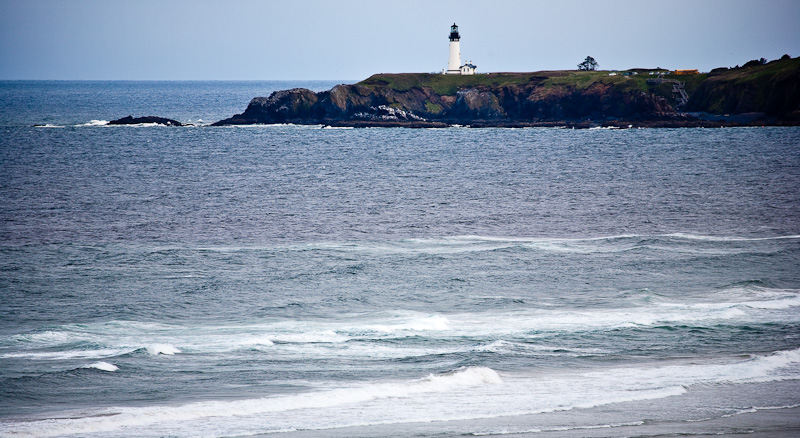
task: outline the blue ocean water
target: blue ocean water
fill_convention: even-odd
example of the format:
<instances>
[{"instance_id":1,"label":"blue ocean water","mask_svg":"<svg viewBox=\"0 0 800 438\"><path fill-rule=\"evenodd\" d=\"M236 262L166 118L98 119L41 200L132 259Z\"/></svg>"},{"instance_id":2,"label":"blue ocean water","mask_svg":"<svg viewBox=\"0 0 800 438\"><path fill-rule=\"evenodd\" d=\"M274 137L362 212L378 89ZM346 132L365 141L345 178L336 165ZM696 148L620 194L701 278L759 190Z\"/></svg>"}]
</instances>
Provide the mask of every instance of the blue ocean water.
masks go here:
<instances>
[{"instance_id":1,"label":"blue ocean water","mask_svg":"<svg viewBox=\"0 0 800 438\"><path fill-rule=\"evenodd\" d=\"M452 436L456 435L641 436L670 432L702 434L760 432L793 434L800 421L777 431L766 423L743 429L731 420L757 412L797 412L800 397L800 128L591 130L543 129L330 129L320 126L203 126L242 111L252 97L295 86L324 90L340 82L0 82L0 434L11 436L246 436L269 434L296 436ZM108 126L104 122L131 114L164 116L197 125L188 127Z\"/></svg>"}]
</instances>

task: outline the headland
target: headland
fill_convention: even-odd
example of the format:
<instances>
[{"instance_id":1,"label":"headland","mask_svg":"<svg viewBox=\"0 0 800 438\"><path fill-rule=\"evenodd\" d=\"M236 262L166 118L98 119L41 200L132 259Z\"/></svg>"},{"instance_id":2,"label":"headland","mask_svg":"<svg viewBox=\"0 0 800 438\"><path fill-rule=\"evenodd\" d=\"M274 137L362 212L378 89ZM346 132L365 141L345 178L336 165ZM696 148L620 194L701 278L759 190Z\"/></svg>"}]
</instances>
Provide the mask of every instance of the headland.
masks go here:
<instances>
[{"instance_id":1,"label":"headland","mask_svg":"<svg viewBox=\"0 0 800 438\"><path fill-rule=\"evenodd\" d=\"M212 126L263 124L298 124L340 127L387 127L436 128L456 125L474 127L569 127L573 128L608 127L714 127L737 126L800 126L800 58L784 58L770 62L751 61L740 67L715 69L707 73L638 68L622 71L582 71L578 70L450 75L431 73L376 74L358 83L338 85L327 91L317 92L303 88L275 91L269 97L254 97L243 113L215 122ZM108 124L130 124L153 123L182 127L181 122L156 116L136 117L128 116Z\"/></svg>"},{"instance_id":2,"label":"headland","mask_svg":"<svg viewBox=\"0 0 800 438\"><path fill-rule=\"evenodd\" d=\"M778 60L763 64L727 69L716 69L709 73L679 74L661 69L634 69L623 71L546 71L527 73L492 73L469 75L448 75L423 73L377 74L355 84L334 86L331 90L316 93L310 90L299 88L274 92L268 97L254 97L243 113L217 122L212 125L273 124L282 123L361 127L442 127L453 125L488 127L565 126L570 127L614 126L621 127L690 127L800 125L800 58Z\"/></svg>"}]
</instances>

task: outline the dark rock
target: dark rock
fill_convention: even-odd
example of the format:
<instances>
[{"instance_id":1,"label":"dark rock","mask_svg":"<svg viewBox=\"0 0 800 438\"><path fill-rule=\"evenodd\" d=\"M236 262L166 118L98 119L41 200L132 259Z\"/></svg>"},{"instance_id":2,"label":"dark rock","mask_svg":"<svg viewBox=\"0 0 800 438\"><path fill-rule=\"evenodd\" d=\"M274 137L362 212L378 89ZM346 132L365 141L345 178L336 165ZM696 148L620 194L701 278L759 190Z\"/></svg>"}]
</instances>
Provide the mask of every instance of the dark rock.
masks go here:
<instances>
[{"instance_id":1,"label":"dark rock","mask_svg":"<svg viewBox=\"0 0 800 438\"><path fill-rule=\"evenodd\" d=\"M111 125L121 125L144 124L154 123L169 126L184 126L183 124L175 120L161 117L154 116L150 116L140 117L135 118L129 115L120 119L110 121L108 124Z\"/></svg>"},{"instance_id":2,"label":"dark rock","mask_svg":"<svg viewBox=\"0 0 800 438\"><path fill-rule=\"evenodd\" d=\"M304 123L319 123L314 116L316 110L315 106L319 99L318 95L311 90L300 88L274 92L268 97L257 97L252 99L244 113L217 122L211 125L214 126L252 124Z\"/></svg>"},{"instance_id":3,"label":"dark rock","mask_svg":"<svg viewBox=\"0 0 800 438\"><path fill-rule=\"evenodd\" d=\"M686 111L721 114L762 113L778 119L792 120L792 113L800 110L800 59L787 59L763 65L759 64L746 69L732 69L715 73L702 82L691 96L686 106Z\"/></svg>"},{"instance_id":4,"label":"dark rock","mask_svg":"<svg viewBox=\"0 0 800 438\"><path fill-rule=\"evenodd\" d=\"M417 128L445 128L452 125L442 122L418 121L402 121L380 120L343 120L341 121L334 122L327 126L336 127L347 127L362 128L379 127L383 128L388 127Z\"/></svg>"}]
</instances>

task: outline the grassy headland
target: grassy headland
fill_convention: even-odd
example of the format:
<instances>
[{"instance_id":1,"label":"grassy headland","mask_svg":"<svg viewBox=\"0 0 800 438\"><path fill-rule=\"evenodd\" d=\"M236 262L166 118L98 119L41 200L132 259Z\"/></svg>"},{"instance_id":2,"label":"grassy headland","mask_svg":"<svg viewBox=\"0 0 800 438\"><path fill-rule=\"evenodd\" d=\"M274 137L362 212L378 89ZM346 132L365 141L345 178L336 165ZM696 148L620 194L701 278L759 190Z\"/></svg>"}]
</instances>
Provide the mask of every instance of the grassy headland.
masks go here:
<instances>
[{"instance_id":1,"label":"grassy headland","mask_svg":"<svg viewBox=\"0 0 800 438\"><path fill-rule=\"evenodd\" d=\"M668 82L657 84L648 84L646 80L658 77L647 73L657 70L637 69L628 71L580 71L576 70L558 71L545 71L526 73L489 73L463 76L422 73L375 74L357 84L373 89L381 87L400 92L405 92L415 88L427 87L439 95L455 95L459 89L475 88L484 89L526 85L533 85L546 89L568 87L574 90L585 90L596 84L606 84L622 90L653 92L664 97L672 98L672 85ZM707 78L708 74L683 75L667 74L662 78L678 80L685 83L685 88L690 94ZM638 74L623 75L634 71Z\"/></svg>"},{"instance_id":2,"label":"grassy headland","mask_svg":"<svg viewBox=\"0 0 800 438\"><path fill-rule=\"evenodd\" d=\"M754 60L742 68L716 69L710 73L678 75L656 69L633 69L626 71L545 71L525 73L492 73L463 76L424 73L377 74L353 85L339 85L328 91L316 93L306 89L283 90L270 96L254 98L244 113L222 121L217 124L279 123L317 123L362 126L444 126L451 124L478 126L550 126L554 124L615 124L623 126L720 126L740 123L763 124L800 124L800 59L783 59L764 64ZM696 118L683 111L724 115L748 113L749 121Z\"/></svg>"}]
</instances>

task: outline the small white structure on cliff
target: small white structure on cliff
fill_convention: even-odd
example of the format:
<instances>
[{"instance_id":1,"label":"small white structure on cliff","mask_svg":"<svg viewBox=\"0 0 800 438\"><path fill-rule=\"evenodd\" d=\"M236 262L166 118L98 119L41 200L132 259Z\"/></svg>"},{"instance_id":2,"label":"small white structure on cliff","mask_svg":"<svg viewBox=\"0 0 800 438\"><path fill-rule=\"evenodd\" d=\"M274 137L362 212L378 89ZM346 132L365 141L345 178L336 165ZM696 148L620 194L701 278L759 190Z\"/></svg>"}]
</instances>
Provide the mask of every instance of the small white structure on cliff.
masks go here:
<instances>
[{"instance_id":1,"label":"small white structure on cliff","mask_svg":"<svg viewBox=\"0 0 800 438\"><path fill-rule=\"evenodd\" d=\"M443 70L443 74L468 75L476 74L476 66L469 62L461 66L460 41L460 35L458 30L458 26L455 23L451 26L449 38L449 59L447 68Z\"/></svg>"}]
</instances>

